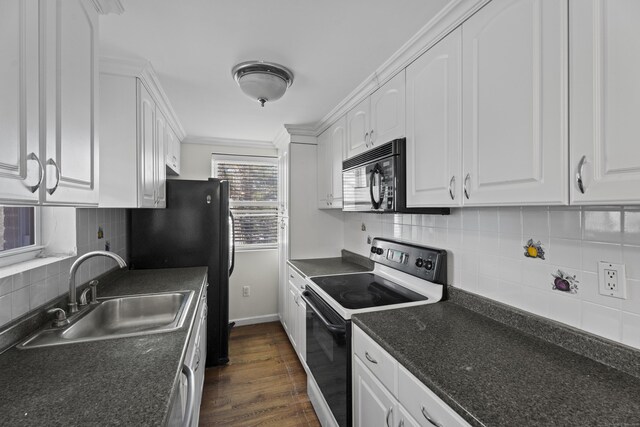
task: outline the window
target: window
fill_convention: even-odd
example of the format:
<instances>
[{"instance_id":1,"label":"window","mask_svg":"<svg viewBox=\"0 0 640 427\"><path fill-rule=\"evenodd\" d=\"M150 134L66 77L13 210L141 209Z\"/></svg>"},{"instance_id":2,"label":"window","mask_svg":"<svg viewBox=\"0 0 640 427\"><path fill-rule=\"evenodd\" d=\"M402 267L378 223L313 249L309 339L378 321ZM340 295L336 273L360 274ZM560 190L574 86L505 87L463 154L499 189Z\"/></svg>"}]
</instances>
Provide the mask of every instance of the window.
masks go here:
<instances>
[{"instance_id":1,"label":"window","mask_svg":"<svg viewBox=\"0 0 640 427\"><path fill-rule=\"evenodd\" d=\"M7 265L35 257L34 251L41 249L38 245L37 237L38 233L36 207L22 207L0 206L0 266Z\"/></svg>"},{"instance_id":2,"label":"window","mask_svg":"<svg viewBox=\"0 0 640 427\"><path fill-rule=\"evenodd\" d=\"M230 207L235 219L235 243L238 250L277 248L278 182L278 167L276 158L222 155L213 154L212 163L213 176L220 179L228 180L230 184Z\"/></svg>"}]
</instances>

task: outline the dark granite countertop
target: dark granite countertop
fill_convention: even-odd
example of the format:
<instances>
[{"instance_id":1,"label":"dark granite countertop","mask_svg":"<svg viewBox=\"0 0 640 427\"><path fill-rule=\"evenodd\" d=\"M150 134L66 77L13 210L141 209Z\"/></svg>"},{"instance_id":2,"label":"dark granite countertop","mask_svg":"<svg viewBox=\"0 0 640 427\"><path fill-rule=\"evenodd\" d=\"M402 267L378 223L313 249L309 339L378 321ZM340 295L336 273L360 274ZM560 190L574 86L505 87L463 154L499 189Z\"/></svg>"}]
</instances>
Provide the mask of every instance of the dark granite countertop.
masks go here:
<instances>
[{"instance_id":1,"label":"dark granite countertop","mask_svg":"<svg viewBox=\"0 0 640 427\"><path fill-rule=\"evenodd\" d=\"M119 425L156 426L165 424L170 407L173 388L179 376L199 297L206 283L207 267L188 268L115 272L102 279L98 289L99 297L139 294L183 290L193 290L194 294L184 326L173 332L24 350L12 348L0 355L0 424L15 426L54 426Z\"/></svg>"},{"instance_id":2,"label":"dark granite countertop","mask_svg":"<svg viewBox=\"0 0 640 427\"><path fill-rule=\"evenodd\" d=\"M353 315L352 320L453 409L473 426L640 426L640 379L486 317L449 301L410 308Z\"/></svg>"},{"instance_id":3,"label":"dark granite countertop","mask_svg":"<svg viewBox=\"0 0 640 427\"><path fill-rule=\"evenodd\" d=\"M328 258L306 259L289 260L289 264L291 265L303 275L308 278L312 277L325 275L353 273L371 271L373 268L373 264L369 259L343 250L343 257Z\"/></svg>"}]
</instances>

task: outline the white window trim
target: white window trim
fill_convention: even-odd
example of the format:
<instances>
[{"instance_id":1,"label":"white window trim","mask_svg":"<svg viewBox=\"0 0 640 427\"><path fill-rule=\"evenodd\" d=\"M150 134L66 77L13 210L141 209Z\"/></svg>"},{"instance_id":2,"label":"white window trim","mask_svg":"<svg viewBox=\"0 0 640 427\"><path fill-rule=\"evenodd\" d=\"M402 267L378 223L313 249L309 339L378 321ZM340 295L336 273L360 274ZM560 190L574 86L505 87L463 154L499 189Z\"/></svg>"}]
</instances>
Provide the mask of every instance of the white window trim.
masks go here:
<instances>
[{"instance_id":1,"label":"white window trim","mask_svg":"<svg viewBox=\"0 0 640 427\"><path fill-rule=\"evenodd\" d=\"M20 207L34 207L34 228L35 236L34 243L35 244L5 251L0 251L0 267L4 267L29 261L38 257L42 252L44 248L41 241L42 231L42 221L41 208L38 206L29 206L25 205ZM13 207L13 205L1 205L4 206L9 206Z\"/></svg>"},{"instance_id":2,"label":"white window trim","mask_svg":"<svg viewBox=\"0 0 640 427\"><path fill-rule=\"evenodd\" d=\"M218 162L231 162L250 165L261 165L267 163L278 166L278 157L274 156L264 156L233 154L222 154L212 153L211 162L211 176L216 178L216 167ZM270 250L274 250L278 248L278 242L271 244L258 244L246 245L236 244L235 248L236 252L246 252ZM268 202L260 201L250 202L246 201L232 202L236 207L250 206L274 206L274 214L277 218L279 214L278 210L279 202L277 199L275 202ZM278 181L277 188L278 190L281 177L278 171Z\"/></svg>"}]
</instances>

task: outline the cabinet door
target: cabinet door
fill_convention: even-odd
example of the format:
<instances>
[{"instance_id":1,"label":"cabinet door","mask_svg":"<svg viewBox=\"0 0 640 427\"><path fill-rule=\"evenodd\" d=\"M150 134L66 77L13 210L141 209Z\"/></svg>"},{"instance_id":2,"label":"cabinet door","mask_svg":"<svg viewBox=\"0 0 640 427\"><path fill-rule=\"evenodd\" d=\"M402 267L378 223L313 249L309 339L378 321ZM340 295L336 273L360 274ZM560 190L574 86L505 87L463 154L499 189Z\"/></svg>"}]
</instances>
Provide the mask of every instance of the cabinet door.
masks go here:
<instances>
[{"instance_id":1,"label":"cabinet door","mask_svg":"<svg viewBox=\"0 0 640 427\"><path fill-rule=\"evenodd\" d=\"M317 144L317 189L318 209L328 209L330 201L330 194L332 187L331 136L331 129L327 129L318 137Z\"/></svg>"},{"instance_id":2,"label":"cabinet door","mask_svg":"<svg viewBox=\"0 0 640 427\"><path fill-rule=\"evenodd\" d=\"M393 397L382 385L379 381L374 378L363 364L358 357L353 357L353 414L355 427L379 427L396 426L395 420L399 419L397 412L397 403Z\"/></svg>"},{"instance_id":3,"label":"cabinet door","mask_svg":"<svg viewBox=\"0 0 640 427\"><path fill-rule=\"evenodd\" d=\"M298 355L300 359L303 364L306 360L306 304L302 298L301 298L299 292L297 300L298 301L297 308L296 320L297 324L297 349Z\"/></svg>"},{"instance_id":4,"label":"cabinet door","mask_svg":"<svg viewBox=\"0 0 640 427\"><path fill-rule=\"evenodd\" d=\"M568 152L567 129L567 37L568 31L567 0L493 0L465 22L462 27L463 89L463 130L464 172L467 192L463 203L473 205L506 204L511 205L566 204L569 199L566 180Z\"/></svg>"},{"instance_id":5,"label":"cabinet door","mask_svg":"<svg viewBox=\"0 0 640 427\"><path fill-rule=\"evenodd\" d=\"M287 318L288 332L289 338L294 349L297 350L298 325L296 321L297 311L297 304L298 292L296 287L294 283L289 282L287 293L287 303L288 307Z\"/></svg>"},{"instance_id":6,"label":"cabinet door","mask_svg":"<svg viewBox=\"0 0 640 427\"><path fill-rule=\"evenodd\" d=\"M138 157L139 164L138 195L138 206L145 208L153 208L156 204L156 168L157 150L154 136L156 123L155 122L155 103L147 90L142 83L138 79L138 118L137 122L138 130L138 148L139 152Z\"/></svg>"},{"instance_id":7,"label":"cabinet door","mask_svg":"<svg viewBox=\"0 0 640 427\"><path fill-rule=\"evenodd\" d=\"M0 203L23 203L36 204L39 200L40 180L43 176L42 167L46 159L40 159L39 139L38 34L38 0L3 0L0 4L0 50L2 57L0 64Z\"/></svg>"},{"instance_id":8,"label":"cabinet door","mask_svg":"<svg viewBox=\"0 0 640 427\"><path fill-rule=\"evenodd\" d=\"M348 112L346 118L347 132L346 157L350 158L365 151L369 148L370 118L370 98L368 97Z\"/></svg>"},{"instance_id":9,"label":"cabinet door","mask_svg":"<svg viewBox=\"0 0 640 427\"><path fill-rule=\"evenodd\" d=\"M345 157L344 154L344 149L346 137L346 117L343 117L330 128L331 132L331 153L332 173L332 185L330 193L331 199L331 207L341 209L343 205L342 172L342 163Z\"/></svg>"},{"instance_id":10,"label":"cabinet door","mask_svg":"<svg viewBox=\"0 0 640 427\"><path fill-rule=\"evenodd\" d=\"M408 207L442 206L457 206L462 204L461 183L461 98L461 31L459 27L421 56L406 69L406 104L407 120L406 147L407 151L406 172L406 199Z\"/></svg>"},{"instance_id":11,"label":"cabinet door","mask_svg":"<svg viewBox=\"0 0 640 427\"><path fill-rule=\"evenodd\" d=\"M399 404L398 407L398 412L399 418L398 427L420 427L420 424L412 417L408 414L403 406Z\"/></svg>"},{"instance_id":12,"label":"cabinet door","mask_svg":"<svg viewBox=\"0 0 640 427\"><path fill-rule=\"evenodd\" d=\"M640 2L629 0L606 1L602 0L572 1L570 5L570 38L571 56L570 60L571 150L571 203L580 204L610 203L614 204L640 203L640 144L636 141L640 130L640 87L637 82L640 71L640 28L637 21L640 17ZM582 180L582 191L577 181L579 174Z\"/></svg>"},{"instance_id":13,"label":"cabinet door","mask_svg":"<svg viewBox=\"0 0 640 427\"><path fill-rule=\"evenodd\" d=\"M96 114L98 94L98 82L97 45L99 36L97 11L90 0L55 0L40 2L44 35L41 48L43 68L43 85L41 89L45 94L44 120L46 124L46 165L45 182L46 186L45 201L52 204L96 205L99 201L98 188L99 165L98 160L98 143Z\"/></svg>"},{"instance_id":14,"label":"cabinet door","mask_svg":"<svg viewBox=\"0 0 640 427\"><path fill-rule=\"evenodd\" d=\"M370 148L405 136L405 71L403 70L395 76L384 85L371 95L371 127L369 137Z\"/></svg>"},{"instance_id":15,"label":"cabinet door","mask_svg":"<svg viewBox=\"0 0 640 427\"><path fill-rule=\"evenodd\" d=\"M154 175L156 191L156 197L155 206L159 208L166 208L166 164L167 138L167 131L168 125L166 119L158 107L156 105L155 120L156 125L155 134L155 162L154 164L155 168Z\"/></svg>"}]
</instances>

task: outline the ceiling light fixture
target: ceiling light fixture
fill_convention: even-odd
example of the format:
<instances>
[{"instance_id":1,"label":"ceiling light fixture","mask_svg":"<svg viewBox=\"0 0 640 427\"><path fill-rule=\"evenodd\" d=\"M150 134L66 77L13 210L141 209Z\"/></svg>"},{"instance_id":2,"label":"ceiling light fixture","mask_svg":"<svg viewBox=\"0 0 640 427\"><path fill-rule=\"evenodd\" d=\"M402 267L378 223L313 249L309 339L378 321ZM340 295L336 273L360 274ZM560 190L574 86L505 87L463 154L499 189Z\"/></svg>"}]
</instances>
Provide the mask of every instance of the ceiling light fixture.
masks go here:
<instances>
[{"instance_id":1,"label":"ceiling light fixture","mask_svg":"<svg viewBox=\"0 0 640 427\"><path fill-rule=\"evenodd\" d=\"M287 88L293 84L293 73L288 69L278 64L261 61L248 61L237 64L232 70L232 75L243 92L251 98L259 101L264 108L265 102L278 100L283 96Z\"/></svg>"}]
</instances>

